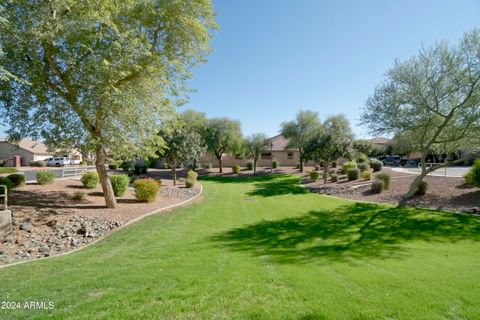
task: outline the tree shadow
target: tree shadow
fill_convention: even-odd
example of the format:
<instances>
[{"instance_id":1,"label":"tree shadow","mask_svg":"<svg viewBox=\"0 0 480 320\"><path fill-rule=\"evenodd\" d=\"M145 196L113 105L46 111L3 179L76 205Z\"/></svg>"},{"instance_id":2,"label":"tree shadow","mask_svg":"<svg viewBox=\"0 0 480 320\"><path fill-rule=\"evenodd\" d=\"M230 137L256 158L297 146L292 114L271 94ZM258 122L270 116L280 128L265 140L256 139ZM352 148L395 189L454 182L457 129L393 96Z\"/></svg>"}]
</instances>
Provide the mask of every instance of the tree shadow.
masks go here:
<instances>
[{"instance_id":1,"label":"tree shadow","mask_svg":"<svg viewBox=\"0 0 480 320\"><path fill-rule=\"evenodd\" d=\"M308 262L313 260L326 262L339 261L348 261L352 262L360 258L399 258L408 253L408 248L402 245L408 242L417 240L442 243L450 243L462 240L480 241L480 218L463 215L408 208L397 208L365 203L357 203L352 205L343 206L333 211L310 211L303 215L274 221L264 221L238 228L213 236L209 240L233 250L248 252L253 255L260 256L267 255L275 261L283 263L297 263Z\"/></svg>"},{"instance_id":2,"label":"tree shadow","mask_svg":"<svg viewBox=\"0 0 480 320\"><path fill-rule=\"evenodd\" d=\"M73 199L72 195L63 191L43 191L41 192L37 191L15 190L9 197L9 205L13 206L18 205L18 206L31 207L39 209L73 209L77 208L86 209L102 209L106 207L103 205L88 204L88 202L84 202Z\"/></svg>"},{"instance_id":3,"label":"tree shadow","mask_svg":"<svg viewBox=\"0 0 480 320\"><path fill-rule=\"evenodd\" d=\"M199 180L205 181L209 181L219 183L243 183L241 184L248 183L258 183L275 180L281 179L287 177L292 177L292 175L280 173L275 173L271 174L255 175L219 175L199 176ZM297 179L297 184L298 182L298 176Z\"/></svg>"}]
</instances>

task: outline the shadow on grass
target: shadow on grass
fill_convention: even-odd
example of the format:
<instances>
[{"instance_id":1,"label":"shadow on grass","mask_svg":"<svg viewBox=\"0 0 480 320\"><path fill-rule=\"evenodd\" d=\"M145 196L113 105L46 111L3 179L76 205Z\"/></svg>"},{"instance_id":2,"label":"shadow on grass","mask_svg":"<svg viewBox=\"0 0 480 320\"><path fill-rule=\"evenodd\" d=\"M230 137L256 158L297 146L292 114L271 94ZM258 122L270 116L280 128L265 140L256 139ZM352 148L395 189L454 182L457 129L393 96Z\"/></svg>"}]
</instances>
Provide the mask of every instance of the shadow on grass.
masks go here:
<instances>
[{"instance_id":1,"label":"shadow on grass","mask_svg":"<svg viewBox=\"0 0 480 320\"><path fill-rule=\"evenodd\" d=\"M209 181L219 183L260 183L268 181L278 181L290 177L294 177L290 174L276 173L273 174L251 175L234 175L230 174L226 175L219 175L199 176L199 180L205 181ZM297 180L298 183L298 177Z\"/></svg>"},{"instance_id":2,"label":"shadow on grass","mask_svg":"<svg viewBox=\"0 0 480 320\"><path fill-rule=\"evenodd\" d=\"M429 242L450 243L462 240L480 241L480 218L407 208L396 208L364 203L358 203L353 205L344 206L332 211L311 211L303 215L274 221L265 221L239 228L233 229L209 238L214 242L237 251L244 251L256 256L267 255L275 261L284 263L317 261L354 261L354 259L375 257L380 258L399 258L409 250L401 245L407 242L417 240Z\"/></svg>"}]
</instances>

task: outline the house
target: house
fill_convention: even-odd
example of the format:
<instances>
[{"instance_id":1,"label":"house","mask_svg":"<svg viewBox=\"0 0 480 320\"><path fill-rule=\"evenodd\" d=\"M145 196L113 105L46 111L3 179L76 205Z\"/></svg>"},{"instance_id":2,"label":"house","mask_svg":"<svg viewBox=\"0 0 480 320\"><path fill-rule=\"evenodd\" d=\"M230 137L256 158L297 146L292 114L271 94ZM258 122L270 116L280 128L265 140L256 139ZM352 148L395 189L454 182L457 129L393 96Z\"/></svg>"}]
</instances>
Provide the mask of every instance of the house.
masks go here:
<instances>
[{"instance_id":1,"label":"house","mask_svg":"<svg viewBox=\"0 0 480 320\"><path fill-rule=\"evenodd\" d=\"M28 166L31 162L43 160L56 155L67 156L75 160L81 160L81 156L77 151L63 152L55 152L49 151L46 145L41 141L36 141L28 139L24 139L19 142L18 145L7 141L7 139L2 138L0 141L0 162L7 166Z\"/></svg>"},{"instance_id":2,"label":"house","mask_svg":"<svg viewBox=\"0 0 480 320\"><path fill-rule=\"evenodd\" d=\"M374 144L374 146L380 147L384 147L388 145L388 144L393 140L388 138L382 137L375 137L369 140Z\"/></svg>"},{"instance_id":3,"label":"house","mask_svg":"<svg viewBox=\"0 0 480 320\"><path fill-rule=\"evenodd\" d=\"M270 167L272 159L277 161L280 166L296 166L300 160L299 151L295 148L287 148L289 140L282 135L280 134L266 140L265 145L265 149L262 153L258 161L257 165L261 167ZM235 165L245 166L247 161L252 159L241 156L237 156L228 154L224 154L222 158L222 166L229 167ZM206 153L199 161L201 164L210 163L215 167L218 166L218 162L215 156L210 153Z\"/></svg>"}]
</instances>

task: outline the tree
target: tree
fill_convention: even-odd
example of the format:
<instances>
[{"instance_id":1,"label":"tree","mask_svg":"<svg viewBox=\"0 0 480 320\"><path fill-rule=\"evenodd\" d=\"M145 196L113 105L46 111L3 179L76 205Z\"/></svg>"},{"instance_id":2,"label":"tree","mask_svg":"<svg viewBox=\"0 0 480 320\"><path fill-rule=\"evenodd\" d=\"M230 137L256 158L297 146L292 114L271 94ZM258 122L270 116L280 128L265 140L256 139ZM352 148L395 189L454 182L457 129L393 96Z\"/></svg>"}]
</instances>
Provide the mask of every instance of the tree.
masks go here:
<instances>
[{"instance_id":1,"label":"tree","mask_svg":"<svg viewBox=\"0 0 480 320\"><path fill-rule=\"evenodd\" d=\"M207 146L207 150L211 151L217 159L219 164L219 172L223 173L222 162L223 153L231 152L233 153L240 148L242 140L242 135L240 126L240 122L226 118L212 118L207 121L205 140Z\"/></svg>"},{"instance_id":2,"label":"tree","mask_svg":"<svg viewBox=\"0 0 480 320\"><path fill-rule=\"evenodd\" d=\"M368 156L369 156L372 154L374 147L373 142L370 140L361 139L353 141L352 146L355 150Z\"/></svg>"},{"instance_id":3,"label":"tree","mask_svg":"<svg viewBox=\"0 0 480 320\"><path fill-rule=\"evenodd\" d=\"M185 111L181 114L181 118L188 126L192 130L198 134L201 138L201 145L205 147L205 140L207 120L205 112L200 112L190 109ZM193 170L196 169L198 158L203 155L199 153L199 157L192 159Z\"/></svg>"},{"instance_id":4,"label":"tree","mask_svg":"<svg viewBox=\"0 0 480 320\"><path fill-rule=\"evenodd\" d=\"M297 115L295 120L282 123L281 126L281 133L285 138L289 139L289 144L285 147L290 148L298 148L300 160L300 172L303 172L304 156L304 149L308 142L317 134L320 127L320 122L318 118L318 114L314 112L310 111L300 111Z\"/></svg>"},{"instance_id":5,"label":"tree","mask_svg":"<svg viewBox=\"0 0 480 320\"><path fill-rule=\"evenodd\" d=\"M202 144L201 138L199 134L191 129L185 122L172 120L171 122L165 125L160 131L160 135L166 143L165 149L159 150L159 153L165 161L167 161L171 167L174 185L176 185L176 167L188 160L197 159L205 150Z\"/></svg>"},{"instance_id":6,"label":"tree","mask_svg":"<svg viewBox=\"0 0 480 320\"><path fill-rule=\"evenodd\" d=\"M68 144L72 147L90 146L96 157L96 168L100 178L107 207L112 208L117 205L105 167L107 151L127 156L152 154L162 144L157 133L159 122L174 98L178 102L184 94L185 81L190 75L191 67L203 61L209 50L210 30L215 27L212 6L209 0L195 1L113 1L109 0L61 1L39 1L19 0L2 3L3 9L0 13L0 20L8 22L0 24L0 47L4 51L0 58L0 64L12 77L0 84L0 106L10 127L7 133L12 141L17 141L24 137L43 138L50 147L55 148L57 144Z\"/></svg>"},{"instance_id":7,"label":"tree","mask_svg":"<svg viewBox=\"0 0 480 320\"><path fill-rule=\"evenodd\" d=\"M419 54L404 62L396 62L386 75L387 79L379 86L368 100L362 115L362 123L368 126L371 132L380 133L401 134L410 141L412 150L421 153L421 172L412 183L409 190L402 199L399 205L404 205L416 192L420 183L428 173L445 166L466 160L463 158L426 168L425 159L429 151L446 152L470 148L474 155L478 150L480 123L480 31L476 29L465 34L458 46L452 47L444 43L440 43L429 49L421 49Z\"/></svg>"},{"instance_id":8,"label":"tree","mask_svg":"<svg viewBox=\"0 0 480 320\"><path fill-rule=\"evenodd\" d=\"M352 142L353 134L348 121L344 115L339 115L335 116L332 116L326 119L323 124L321 130L318 130L316 136L309 141L305 147L305 153L306 157L323 161L323 175L324 183L327 184L327 174L331 161L334 161L343 156L347 153Z\"/></svg>"},{"instance_id":9,"label":"tree","mask_svg":"<svg viewBox=\"0 0 480 320\"><path fill-rule=\"evenodd\" d=\"M265 150L266 144L266 142L268 138L265 134L261 133L255 133L250 136L246 139L244 143L246 152L248 156L253 158L253 166L254 176L256 173L257 164L259 157L260 159L261 153Z\"/></svg>"},{"instance_id":10,"label":"tree","mask_svg":"<svg viewBox=\"0 0 480 320\"><path fill-rule=\"evenodd\" d=\"M414 148L413 143L408 135L397 133L389 143L392 149L392 153L398 155L408 155L413 152L415 151Z\"/></svg>"}]
</instances>

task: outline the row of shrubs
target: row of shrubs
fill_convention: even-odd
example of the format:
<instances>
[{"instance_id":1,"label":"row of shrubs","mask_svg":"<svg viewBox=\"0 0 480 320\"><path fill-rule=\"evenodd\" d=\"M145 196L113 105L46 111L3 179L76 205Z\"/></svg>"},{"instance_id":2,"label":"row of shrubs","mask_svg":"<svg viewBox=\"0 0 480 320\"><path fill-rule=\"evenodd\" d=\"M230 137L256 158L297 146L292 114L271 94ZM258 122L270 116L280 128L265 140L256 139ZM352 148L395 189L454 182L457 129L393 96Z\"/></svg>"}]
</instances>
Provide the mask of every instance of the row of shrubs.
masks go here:
<instances>
[{"instance_id":1,"label":"row of shrubs","mask_svg":"<svg viewBox=\"0 0 480 320\"><path fill-rule=\"evenodd\" d=\"M15 188L21 187L21 186L25 185L26 179L25 181L25 176L22 174L13 173L5 177L0 177L0 185L5 185L8 192ZM0 191L0 194L4 194L4 190L3 187Z\"/></svg>"}]
</instances>

